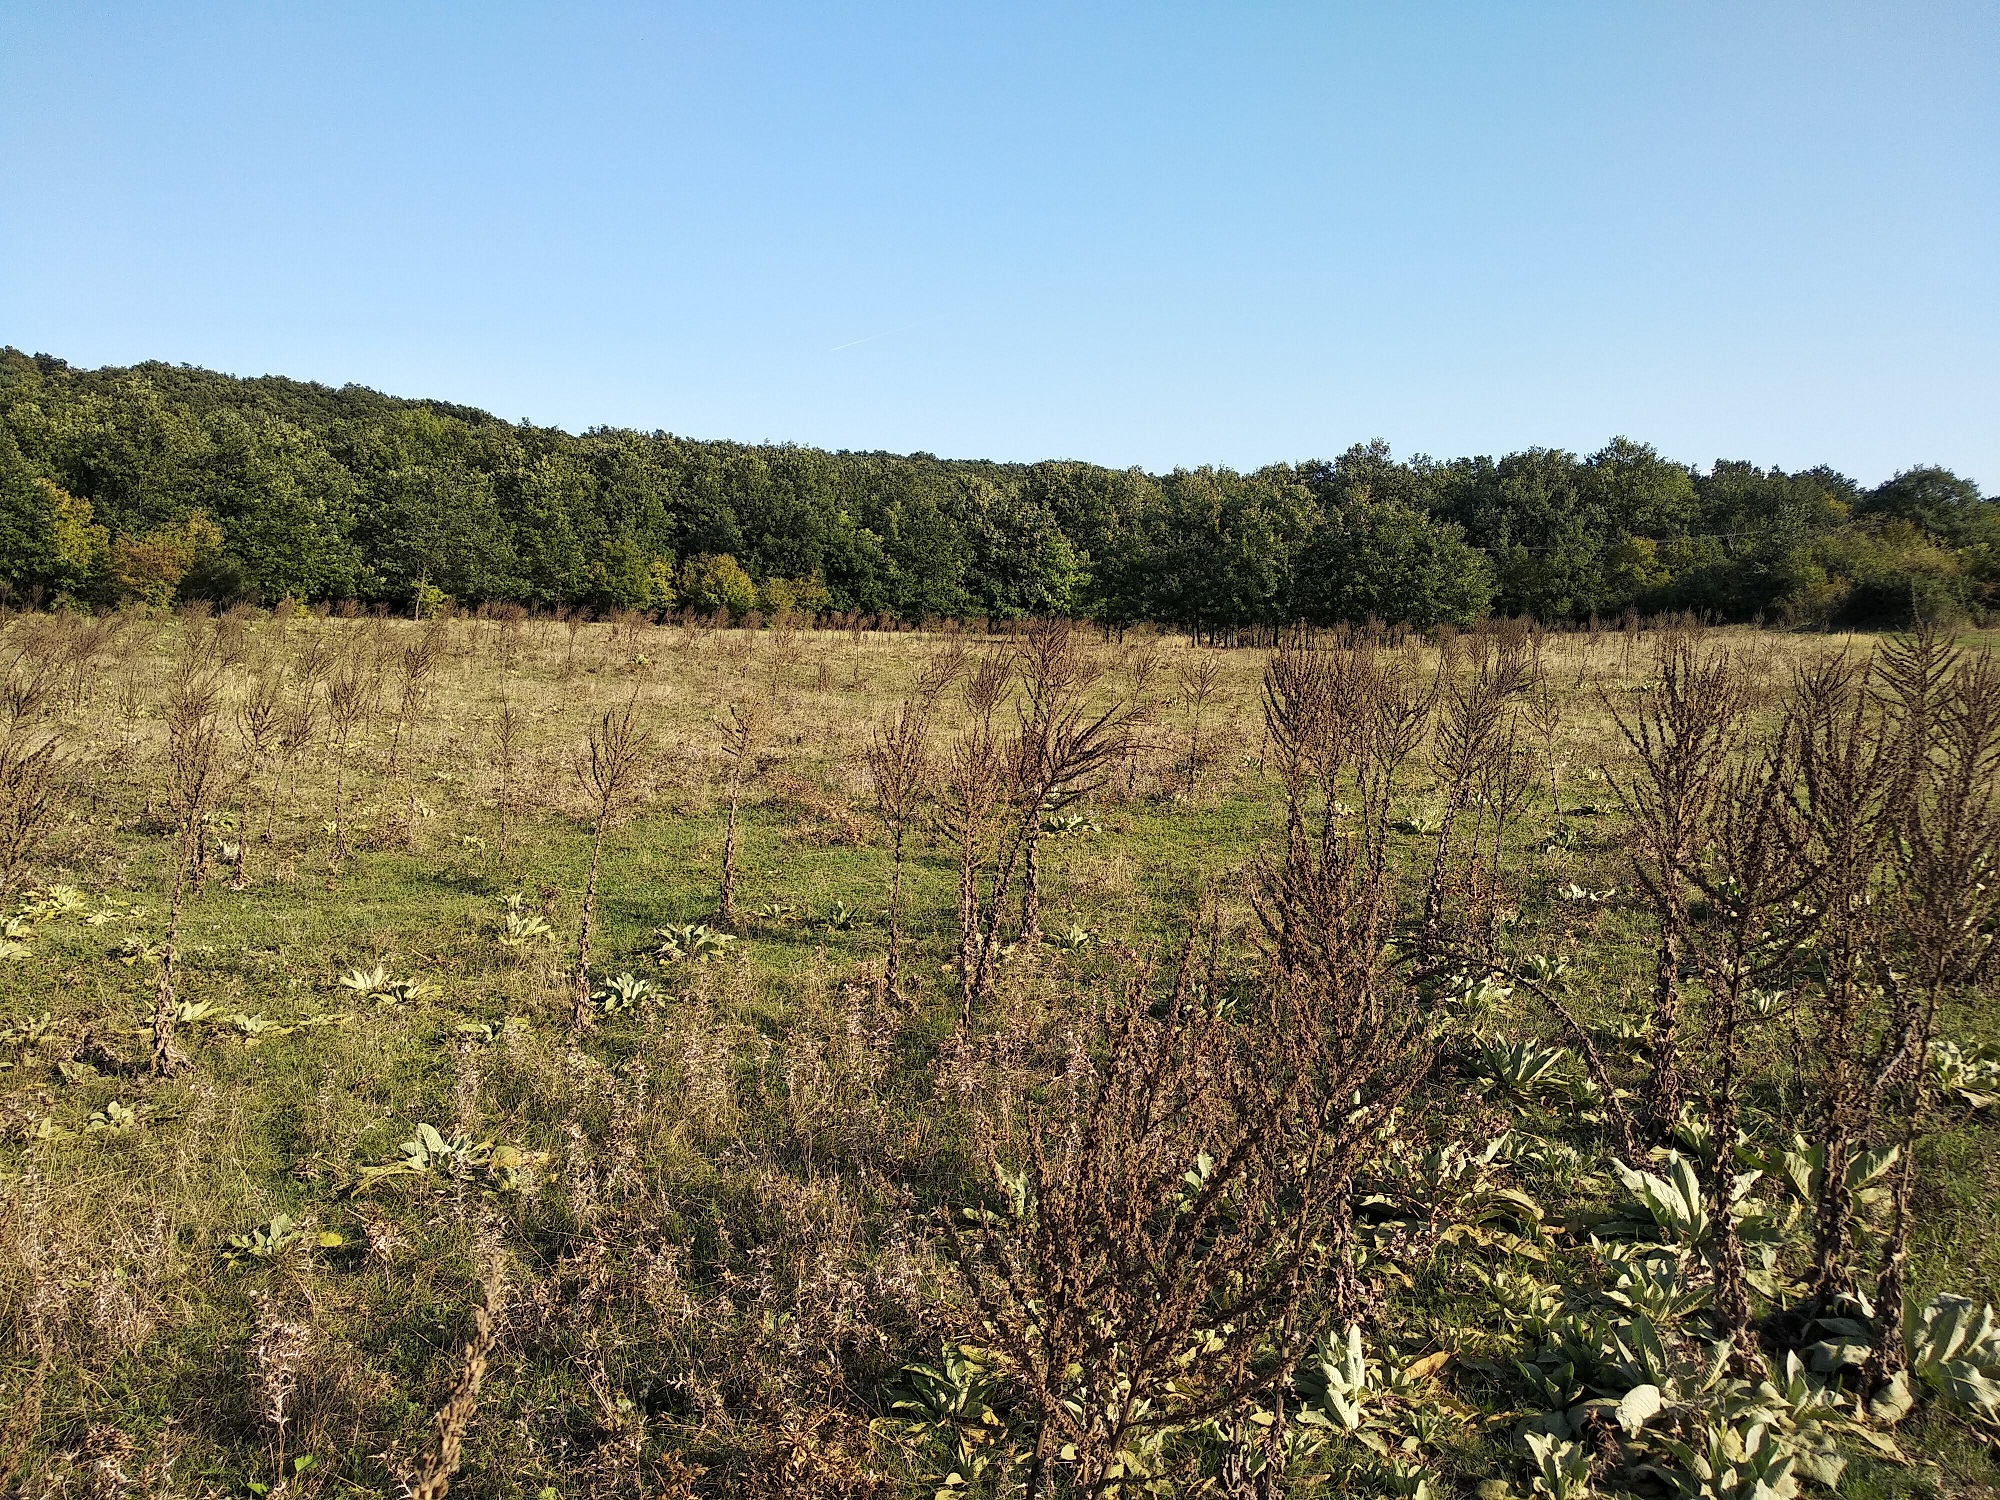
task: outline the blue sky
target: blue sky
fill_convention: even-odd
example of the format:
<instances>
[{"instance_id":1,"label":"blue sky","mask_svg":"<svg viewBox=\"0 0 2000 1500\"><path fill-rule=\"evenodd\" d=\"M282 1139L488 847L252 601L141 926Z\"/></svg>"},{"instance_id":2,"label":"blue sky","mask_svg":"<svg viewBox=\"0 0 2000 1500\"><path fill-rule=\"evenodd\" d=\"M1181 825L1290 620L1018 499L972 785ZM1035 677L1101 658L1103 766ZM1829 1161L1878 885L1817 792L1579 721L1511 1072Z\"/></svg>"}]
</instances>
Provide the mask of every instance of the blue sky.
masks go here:
<instances>
[{"instance_id":1,"label":"blue sky","mask_svg":"<svg viewBox=\"0 0 2000 1500\"><path fill-rule=\"evenodd\" d=\"M2000 6L1969 3L974 5L100 4L11 0L0 11L0 341L93 365L151 358L442 397L573 430L604 423L715 437L1014 459L1062 456L1150 467L1310 458L1371 438L1441 456L1549 445L1586 451L1624 433L1689 462L1830 463L1870 483L1914 462L1942 462L2000 491Z\"/></svg>"}]
</instances>

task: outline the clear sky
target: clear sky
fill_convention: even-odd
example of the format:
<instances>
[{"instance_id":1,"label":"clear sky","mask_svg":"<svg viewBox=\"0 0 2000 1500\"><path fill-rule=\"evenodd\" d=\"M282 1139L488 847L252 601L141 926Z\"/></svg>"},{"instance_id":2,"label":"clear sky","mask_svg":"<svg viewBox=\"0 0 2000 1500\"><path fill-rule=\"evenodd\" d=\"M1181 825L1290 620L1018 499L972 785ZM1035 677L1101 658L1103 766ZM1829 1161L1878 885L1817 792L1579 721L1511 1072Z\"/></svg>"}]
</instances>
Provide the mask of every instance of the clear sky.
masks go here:
<instances>
[{"instance_id":1,"label":"clear sky","mask_svg":"<svg viewBox=\"0 0 2000 1500\"><path fill-rule=\"evenodd\" d=\"M151 358L453 399L533 422L1009 459L1071 457L1157 468L1326 456L1369 437L1440 456L1548 445L1587 451L1623 433L1689 462L1830 463L1869 483L1916 462L1939 462L2000 491L2000 3L1592 3L716 5L451 3L174 5L7 0L0 7L0 341L93 365Z\"/></svg>"}]
</instances>

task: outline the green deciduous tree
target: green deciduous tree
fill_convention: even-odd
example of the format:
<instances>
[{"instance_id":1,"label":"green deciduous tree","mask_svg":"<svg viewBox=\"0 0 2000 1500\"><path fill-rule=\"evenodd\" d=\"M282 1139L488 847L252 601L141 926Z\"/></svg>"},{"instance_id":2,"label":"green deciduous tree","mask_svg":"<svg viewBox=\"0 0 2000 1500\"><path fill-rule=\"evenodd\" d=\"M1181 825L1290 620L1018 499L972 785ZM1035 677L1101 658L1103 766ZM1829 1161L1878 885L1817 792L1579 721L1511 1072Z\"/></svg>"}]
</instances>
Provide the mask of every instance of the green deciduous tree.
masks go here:
<instances>
[{"instance_id":1,"label":"green deciduous tree","mask_svg":"<svg viewBox=\"0 0 2000 1500\"><path fill-rule=\"evenodd\" d=\"M1300 594L1304 617L1320 624L1371 618L1428 628L1442 622L1466 626L1485 614L1493 596L1493 578L1484 556L1466 542L1458 525L1434 519L1404 503L1359 501L1328 515L1301 562Z\"/></svg>"},{"instance_id":2,"label":"green deciduous tree","mask_svg":"<svg viewBox=\"0 0 2000 1500\"><path fill-rule=\"evenodd\" d=\"M0 428L0 585L20 597L34 594L82 596L90 591L102 573L109 545L109 531L94 522L91 503L34 474L4 428Z\"/></svg>"},{"instance_id":3,"label":"green deciduous tree","mask_svg":"<svg viewBox=\"0 0 2000 1500\"><path fill-rule=\"evenodd\" d=\"M726 554L703 554L689 559L683 568L679 582L681 599L687 607L706 613L726 611L732 620L740 619L758 606L757 586L733 556Z\"/></svg>"}]
</instances>

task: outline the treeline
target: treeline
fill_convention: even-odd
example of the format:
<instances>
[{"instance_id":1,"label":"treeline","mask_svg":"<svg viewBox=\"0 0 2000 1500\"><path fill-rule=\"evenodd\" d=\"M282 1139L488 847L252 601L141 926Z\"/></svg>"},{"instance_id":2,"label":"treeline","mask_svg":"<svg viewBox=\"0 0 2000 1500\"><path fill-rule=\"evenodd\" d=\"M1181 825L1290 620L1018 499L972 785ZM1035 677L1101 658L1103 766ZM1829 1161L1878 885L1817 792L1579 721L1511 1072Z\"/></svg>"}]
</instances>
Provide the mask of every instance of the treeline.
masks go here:
<instances>
[{"instance_id":1,"label":"treeline","mask_svg":"<svg viewBox=\"0 0 2000 1500\"><path fill-rule=\"evenodd\" d=\"M0 591L17 602L361 600L400 608L510 601L540 608L859 611L908 619L1072 615L1116 626L1146 620L1212 633L1374 617L1423 625L1506 613L1557 623L1671 610L1788 624L1894 625L2000 609L2000 510L1970 482L1938 468L1915 467L1870 490L1825 467L1793 473L1725 460L1702 472L1621 438L1588 457L1539 447L1502 457L1395 461L1383 443L1354 447L1332 461L1150 474L1068 461L1016 464L727 443L602 428L575 436L454 405L272 378L242 379L158 363L94 370L0 349Z\"/></svg>"}]
</instances>

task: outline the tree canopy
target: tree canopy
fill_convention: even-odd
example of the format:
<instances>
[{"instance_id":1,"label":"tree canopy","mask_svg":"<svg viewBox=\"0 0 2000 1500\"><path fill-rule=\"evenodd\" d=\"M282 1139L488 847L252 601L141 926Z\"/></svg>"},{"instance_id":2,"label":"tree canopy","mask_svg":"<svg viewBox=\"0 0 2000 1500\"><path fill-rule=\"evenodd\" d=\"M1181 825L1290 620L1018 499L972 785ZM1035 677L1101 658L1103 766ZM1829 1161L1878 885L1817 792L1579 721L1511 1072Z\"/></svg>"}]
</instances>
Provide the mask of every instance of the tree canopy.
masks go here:
<instances>
[{"instance_id":1,"label":"tree canopy","mask_svg":"<svg viewBox=\"0 0 2000 1500\"><path fill-rule=\"evenodd\" d=\"M1208 633L1360 619L1463 624L1487 612L1562 622L1672 609L1779 623L1891 624L2000 607L2000 510L1968 479L1918 464L1870 490L1825 467L1790 473L1729 459L1692 467L1623 437L1588 455L1537 447L1498 457L1396 459L1380 441L1324 459L1241 472L1207 467L1158 475L1067 461L1020 464L712 441L602 427L579 434L505 421L469 407L269 377L244 379L163 363L91 370L0 349L0 588L10 598L82 603L350 599L400 608L440 593L465 605L509 601L543 608L857 611L906 618L1071 614L1119 626L1146 619Z\"/></svg>"}]
</instances>

